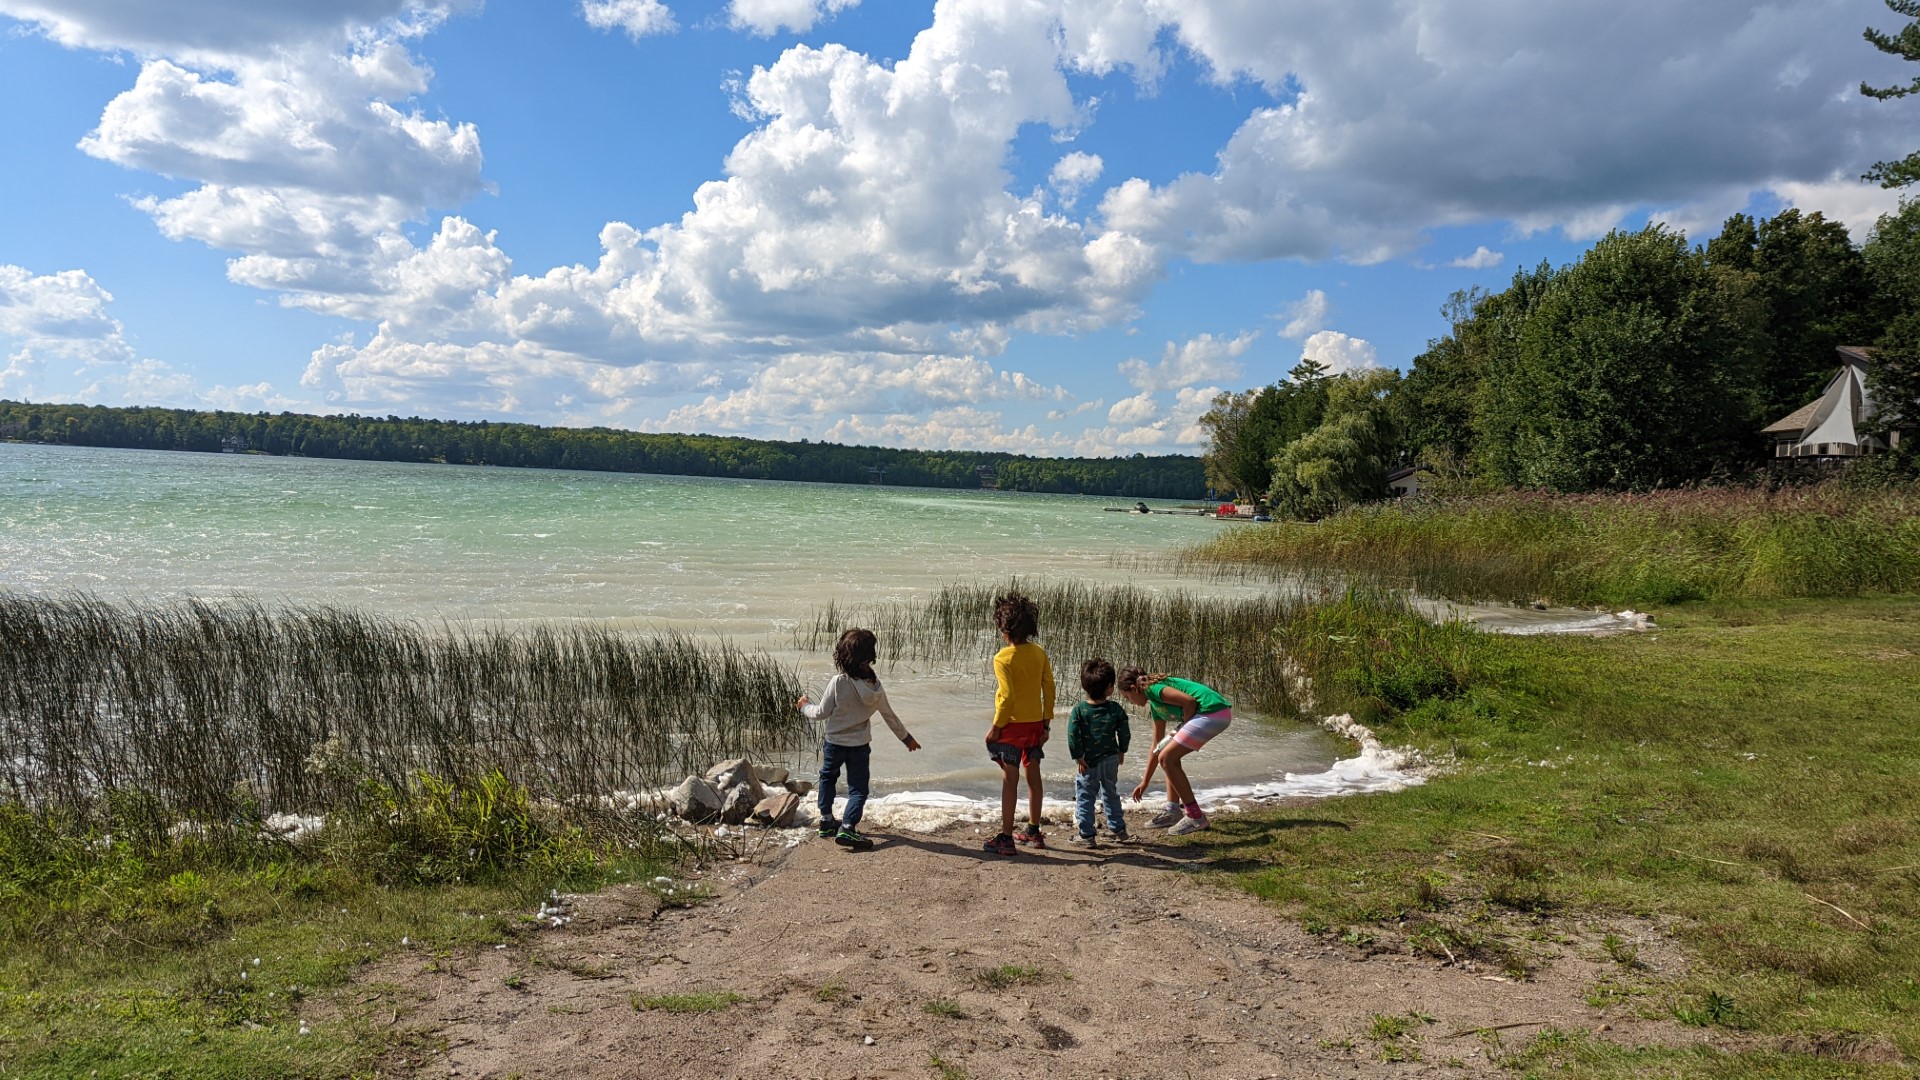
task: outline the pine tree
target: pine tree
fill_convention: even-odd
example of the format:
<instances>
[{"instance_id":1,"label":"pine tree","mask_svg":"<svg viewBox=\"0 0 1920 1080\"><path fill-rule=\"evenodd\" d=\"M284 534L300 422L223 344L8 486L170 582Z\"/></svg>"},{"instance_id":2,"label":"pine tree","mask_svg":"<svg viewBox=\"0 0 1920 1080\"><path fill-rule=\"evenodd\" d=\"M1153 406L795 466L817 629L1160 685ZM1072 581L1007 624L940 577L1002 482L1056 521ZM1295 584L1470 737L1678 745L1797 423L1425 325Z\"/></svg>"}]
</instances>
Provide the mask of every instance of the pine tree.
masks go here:
<instances>
[{"instance_id":1,"label":"pine tree","mask_svg":"<svg viewBox=\"0 0 1920 1080\"><path fill-rule=\"evenodd\" d=\"M1896 13L1910 18L1908 24L1895 33L1889 34L1870 27L1864 31L1864 38L1881 51L1908 61L1920 62L1920 0L1885 0L1888 7ZM1886 188L1904 187L1920 182L1920 150L1902 159L1877 163L1861 178L1879 183ZM1920 93L1920 76L1916 76L1909 84L1875 88L1862 81L1860 90L1865 95L1882 101Z\"/></svg>"}]
</instances>

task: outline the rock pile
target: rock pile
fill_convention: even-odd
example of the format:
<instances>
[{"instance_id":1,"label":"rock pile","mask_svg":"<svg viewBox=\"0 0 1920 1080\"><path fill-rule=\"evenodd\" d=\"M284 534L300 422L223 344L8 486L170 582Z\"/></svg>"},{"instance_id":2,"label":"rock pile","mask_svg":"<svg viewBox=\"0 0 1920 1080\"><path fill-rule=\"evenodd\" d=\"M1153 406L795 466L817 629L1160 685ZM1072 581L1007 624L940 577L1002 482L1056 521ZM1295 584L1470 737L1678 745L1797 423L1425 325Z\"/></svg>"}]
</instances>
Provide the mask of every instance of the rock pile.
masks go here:
<instances>
[{"instance_id":1,"label":"rock pile","mask_svg":"<svg viewBox=\"0 0 1920 1080\"><path fill-rule=\"evenodd\" d=\"M791 827L802 798L812 790L811 782L790 780L786 768L758 765L743 757L717 763L702 776L689 776L666 796L667 808L675 816L692 823L737 825L749 822L778 828Z\"/></svg>"}]
</instances>

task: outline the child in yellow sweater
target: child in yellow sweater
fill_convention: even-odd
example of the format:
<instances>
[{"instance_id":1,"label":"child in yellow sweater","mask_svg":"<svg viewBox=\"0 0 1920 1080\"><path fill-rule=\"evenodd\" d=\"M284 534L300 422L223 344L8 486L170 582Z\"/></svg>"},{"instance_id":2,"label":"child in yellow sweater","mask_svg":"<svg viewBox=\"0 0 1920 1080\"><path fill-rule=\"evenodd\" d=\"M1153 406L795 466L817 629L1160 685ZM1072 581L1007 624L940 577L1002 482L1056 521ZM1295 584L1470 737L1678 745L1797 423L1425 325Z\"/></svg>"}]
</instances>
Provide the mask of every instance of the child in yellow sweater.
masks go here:
<instances>
[{"instance_id":1,"label":"child in yellow sweater","mask_svg":"<svg viewBox=\"0 0 1920 1080\"><path fill-rule=\"evenodd\" d=\"M1038 610L1034 601L1014 591L995 600L994 623L1007 645L995 655L993 663L997 683L993 723L985 739L990 758L1002 769L1002 829L984 845L986 851L1007 856L1017 854L1016 842L1044 848L1045 839L1038 826L1042 818L1043 793L1040 766L1054 711L1055 684L1047 652L1031 640L1038 632ZM1016 833L1013 828L1021 775L1024 770L1029 793L1029 821Z\"/></svg>"}]
</instances>

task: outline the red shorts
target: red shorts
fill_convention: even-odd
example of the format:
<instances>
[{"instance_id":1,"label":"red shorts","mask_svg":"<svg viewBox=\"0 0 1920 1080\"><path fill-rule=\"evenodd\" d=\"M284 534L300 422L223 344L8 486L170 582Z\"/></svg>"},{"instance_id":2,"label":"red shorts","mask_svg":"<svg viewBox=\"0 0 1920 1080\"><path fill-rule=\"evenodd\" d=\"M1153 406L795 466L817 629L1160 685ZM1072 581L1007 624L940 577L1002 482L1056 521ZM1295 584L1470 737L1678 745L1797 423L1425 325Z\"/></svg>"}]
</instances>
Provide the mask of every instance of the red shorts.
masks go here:
<instances>
[{"instance_id":1,"label":"red shorts","mask_svg":"<svg viewBox=\"0 0 1920 1080\"><path fill-rule=\"evenodd\" d=\"M1005 765L1022 765L1039 762L1045 756L1041 748L1049 735L1047 722L1021 722L1007 724L998 729L998 738L987 743L990 759Z\"/></svg>"}]
</instances>

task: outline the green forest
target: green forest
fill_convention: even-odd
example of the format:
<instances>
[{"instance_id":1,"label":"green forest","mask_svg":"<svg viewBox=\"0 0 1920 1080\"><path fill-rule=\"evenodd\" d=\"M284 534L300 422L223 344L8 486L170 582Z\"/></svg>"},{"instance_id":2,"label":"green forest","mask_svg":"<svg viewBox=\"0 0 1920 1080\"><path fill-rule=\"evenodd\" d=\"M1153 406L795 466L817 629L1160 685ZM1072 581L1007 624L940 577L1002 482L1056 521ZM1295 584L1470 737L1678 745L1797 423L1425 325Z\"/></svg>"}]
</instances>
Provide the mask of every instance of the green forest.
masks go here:
<instances>
[{"instance_id":1,"label":"green forest","mask_svg":"<svg viewBox=\"0 0 1920 1080\"><path fill-rule=\"evenodd\" d=\"M1208 492L1199 458L1173 455L1103 459L1030 457L1003 453L910 450L699 435L645 434L606 428L573 429L516 423L462 422L400 417L328 416L0 402L0 440L133 449L250 453L362 460L542 468L946 488L981 488L1133 498L1199 499Z\"/></svg>"},{"instance_id":2,"label":"green forest","mask_svg":"<svg viewBox=\"0 0 1920 1080\"><path fill-rule=\"evenodd\" d=\"M1733 479L1775 471L1762 428L1812 401L1839 368L1837 346L1863 346L1872 352L1866 381L1880 410L1870 423L1874 434L1910 433L1896 452L1849 464L1852 470L1903 475L1916 471L1913 432L1920 404L1920 200L1908 199L1857 246L1841 223L1793 208L1761 220L1737 213L1704 245L1662 225L1608 234L1571 265L1521 270L1505 290L1457 292L1443 310L1449 329L1399 372L1384 369L1334 374L1307 360L1275 384L1221 396L1203 419L1212 436L1205 464L1214 487L1269 501L1280 515L1311 520L1387 495L1387 473L1415 465L1428 492L1459 495L1512 488L1566 493L1649 490Z\"/></svg>"}]
</instances>

